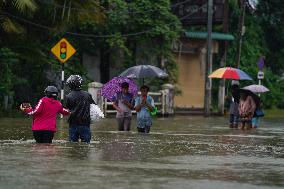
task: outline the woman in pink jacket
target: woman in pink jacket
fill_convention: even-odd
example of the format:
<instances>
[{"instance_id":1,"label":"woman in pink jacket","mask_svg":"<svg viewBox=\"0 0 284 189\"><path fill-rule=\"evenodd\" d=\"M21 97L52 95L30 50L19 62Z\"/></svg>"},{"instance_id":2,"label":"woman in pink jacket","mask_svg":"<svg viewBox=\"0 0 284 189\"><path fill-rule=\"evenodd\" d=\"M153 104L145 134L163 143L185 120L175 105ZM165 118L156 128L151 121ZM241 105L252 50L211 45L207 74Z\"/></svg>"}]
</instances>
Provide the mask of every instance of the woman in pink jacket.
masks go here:
<instances>
[{"instance_id":1,"label":"woman in pink jacket","mask_svg":"<svg viewBox=\"0 0 284 189\"><path fill-rule=\"evenodd\" d=\"M44 91L46 96L40 99L38 103L35 107L34 109L31 107L23 107L23 105L21 105L20 109L24 112L28 114L33 116L33 120L32 127L33 135L37 143L52 143L52 140L56 131L56 120L57 114L62 113L60 114L66 115L70 114L68 110L63 108L61 103L57 100L58 91L56 87L52 86L48 86Z\"/></svg>"}]
</instances>

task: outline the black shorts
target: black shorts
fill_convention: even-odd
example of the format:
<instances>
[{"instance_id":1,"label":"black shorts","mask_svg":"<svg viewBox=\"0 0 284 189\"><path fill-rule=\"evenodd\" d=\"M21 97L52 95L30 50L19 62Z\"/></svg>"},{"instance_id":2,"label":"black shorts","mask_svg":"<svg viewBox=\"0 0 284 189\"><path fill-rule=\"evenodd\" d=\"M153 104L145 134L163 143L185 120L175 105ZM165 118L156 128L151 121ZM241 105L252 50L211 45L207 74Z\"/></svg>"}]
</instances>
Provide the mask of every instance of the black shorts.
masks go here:
<instances>
[{"instance_id":1,"label":"black shorts","mask_svg":"<svg viewBox=\"0 0 284 189\"><path fill-rule=\"evenodd\" d=\"M137 127L137 131L140 133L149 133L150 131L150 126L144 126L146 127L142 128Z\"/></svg>"},{"instance_id":2,"label":"black shorts","mask_svg":"<svg viewBox=\"0 0 284 189\"><path fill-rule=\"evenodd\" d=\"M37 143L52 143L52 140L54 136L54 132L49 130L34 130L33 133L34 139L35 139Z\"/></svg>"}]
</instances>

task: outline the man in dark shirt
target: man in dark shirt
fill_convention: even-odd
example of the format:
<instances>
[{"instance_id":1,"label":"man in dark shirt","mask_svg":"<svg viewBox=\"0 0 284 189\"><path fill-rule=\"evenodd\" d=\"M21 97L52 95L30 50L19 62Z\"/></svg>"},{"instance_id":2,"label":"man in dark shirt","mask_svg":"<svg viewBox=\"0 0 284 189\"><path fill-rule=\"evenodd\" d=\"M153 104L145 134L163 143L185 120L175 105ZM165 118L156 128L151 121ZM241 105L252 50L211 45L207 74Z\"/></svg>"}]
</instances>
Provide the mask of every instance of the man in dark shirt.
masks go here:
<instances>
[{"instance_id":1,"label":"man in dark shirt","mask_svg":"<svg viewBox=\"0 0 284 189\"><path fill-rule=\"evenodd\" d=\"M231 128L238 128L239 116L239 110L238 110L240 98L239 83L238 81L233 80L232 82L232 86L231 90L232 96L230 98L230 107L229 112L230 114L229 123L230 121L229 126Z\"/></svg>"},{"instance_id":2,"label":"man in dark shirt","mask_svg":"<svg viewBox=\"0 0 284 189\"><path fill-rule=\"evenodd\" d=\"M91 96L92 95L87 92L82 90L81 88L83 80L82 79L79 75L72 75L67 79L66 83L69 87L71 91L66 97L66 107L70 110L71 114L68 120L69 124L69 140L73 142L78 142L79 138L80 138L82 142L86 142L89 143L91 139L90 124L90 104L95 103Z\"/></svg>"}]
</instances>

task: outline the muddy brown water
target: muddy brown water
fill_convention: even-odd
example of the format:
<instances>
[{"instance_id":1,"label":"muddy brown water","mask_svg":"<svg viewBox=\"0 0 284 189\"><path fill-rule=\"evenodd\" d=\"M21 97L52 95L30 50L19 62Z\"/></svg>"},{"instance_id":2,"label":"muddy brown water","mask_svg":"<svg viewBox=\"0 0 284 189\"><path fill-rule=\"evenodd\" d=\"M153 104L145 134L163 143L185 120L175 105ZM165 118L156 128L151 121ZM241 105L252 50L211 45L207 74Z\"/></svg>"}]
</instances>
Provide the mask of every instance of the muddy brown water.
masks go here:
<instances>
[{"instance_id":1,"label":"muddy brown water","mask_svg":"<svg viewBox=\"0 0 284 189\"><path fill-rule=\"evenodd\" d=\"M74 143L67 142L68 132L68 126L65 120L57 120L58 131L52 144L35 144L30 128L31 118L0 118L0 189L53 188L83 189L88 188L106 189L149 188L183 189L192 188L197 189L202 188L215 189L241 189L284 188L284 118L265 119L261 120L261 127L255 130L245 131L227 128L227 119L223 117L206 118L202 117L176 117L172 118L155 118L150 134L137 134L135 127L135 119L133 119L131 132L116 132L116 119L105 119L92 125L92 140L90 144Z\"/></svg>"}]
</instances>

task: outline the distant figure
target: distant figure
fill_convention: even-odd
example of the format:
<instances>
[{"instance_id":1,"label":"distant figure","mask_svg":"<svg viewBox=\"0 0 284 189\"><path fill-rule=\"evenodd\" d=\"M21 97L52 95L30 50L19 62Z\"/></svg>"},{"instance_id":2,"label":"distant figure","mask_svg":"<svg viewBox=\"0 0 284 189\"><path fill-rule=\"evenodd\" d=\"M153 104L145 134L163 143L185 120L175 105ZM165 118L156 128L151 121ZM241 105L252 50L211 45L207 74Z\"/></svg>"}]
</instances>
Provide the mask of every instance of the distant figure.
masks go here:
<instances>
[{"instance_id":1,"label":"distant figure","mask_svg":"<svg viewBox=\"0 0 284 189\"><path fill-rule=\"evenodd\" d=\"M69 111L63 108L61 103L57 100L58 92L57 88L54 86L49 86L44 90L45 96L46 97L41 98L38 103L35 107L34 110L30 105L26 105L22 104L20 107L21 110L29 115L32 115L33 117L32 129L34 138L35 139L37 143L52 143L53 138L56 131L56 116L60 113L64 115L68 115Z\"/></svg>"},{"instance_id":2,"label":"distant figure","mask_svg":"<svg viewBox=\"0 0 284 189\"><path fill-rule=\"evenodd\" d=\"M252 120L256 107L256 105L254 99L253 100L252 96L245 92L242 92L240 97L239 110L240 115L241 119L241 129L244 130L247 123L247 129L251 129L252 127Z\"/></svg>"},{"instance_id":3,"label":"distant figure","mask_svg":"<svg viewBox=\"0 0 284 189\"><path fill-rule=\"evenodd\" d=\"M239 116L239 108L238 110L240 97L239 86L239 82L234 80L232 82L232 92L231 90L232 96L230 98L230 102L229 115L230 113L229 120L229 127L232 128L238 128Z\"/></svg>"},{"instance_id":4,"label":"distant figure","mask_svg":"<svg viewBox=\"0 0 284 189\"><path fill-rule=\"evenodd\" d=\"M70 110L71 114L68 120L69 124L69 140L72 142L78 142L80 138L82 142L84 142L89 143L91 139L90 122L91 122L90 115L90 104L95 104L94 100L92 98L91 94L81 89L83 80L80 75L72 75L67 79L66 83L69 87L71 91L66 97L66 107Z\"/></svg>"},{"instance_id":5,"label":"distant figure","mask_svg":"<svg viewBox=\"0 0 284 189\"><path fill-rule=\"evenodd\" d=\"M262 103L259 97L257 100L255 100L256 105L256 109L254 115L252 119L252 128L258 128L259 126L259 118L264 116L264 114L262 110Z\"/></svg>"},{"instance_id":6,"label":"distant figure","mask_svg":"<svg viewBox=\"0 0 284 189\"><path fill-rule=\"evenodd\" d=\"M115 96L113 100L113 106L117 111L116 117L118 124L118 130L121 131L130 131L131 125L131 121L133 106L133 95L128 91L129 89L129 85L127 82L123 82L121 85L121 92L118 92Z\"/></svg>"},{"instance_id":7,"label":"distant figure","mask_svg":"<svg viewBox=\"0 0 284 189\"><path fill-rule=\"evenodd\" d=\"M148 96L149 88L149 87L144 85L140 87L141 95L137 97L136 96L135 103L135 107L134 107L137 113L137 128L138 132L144 133L148 133L150 132L150 128L152 125L152 120L150 112L154 111L154 101L152 97L150 96Z\"/></svg>"}]
</instances>

